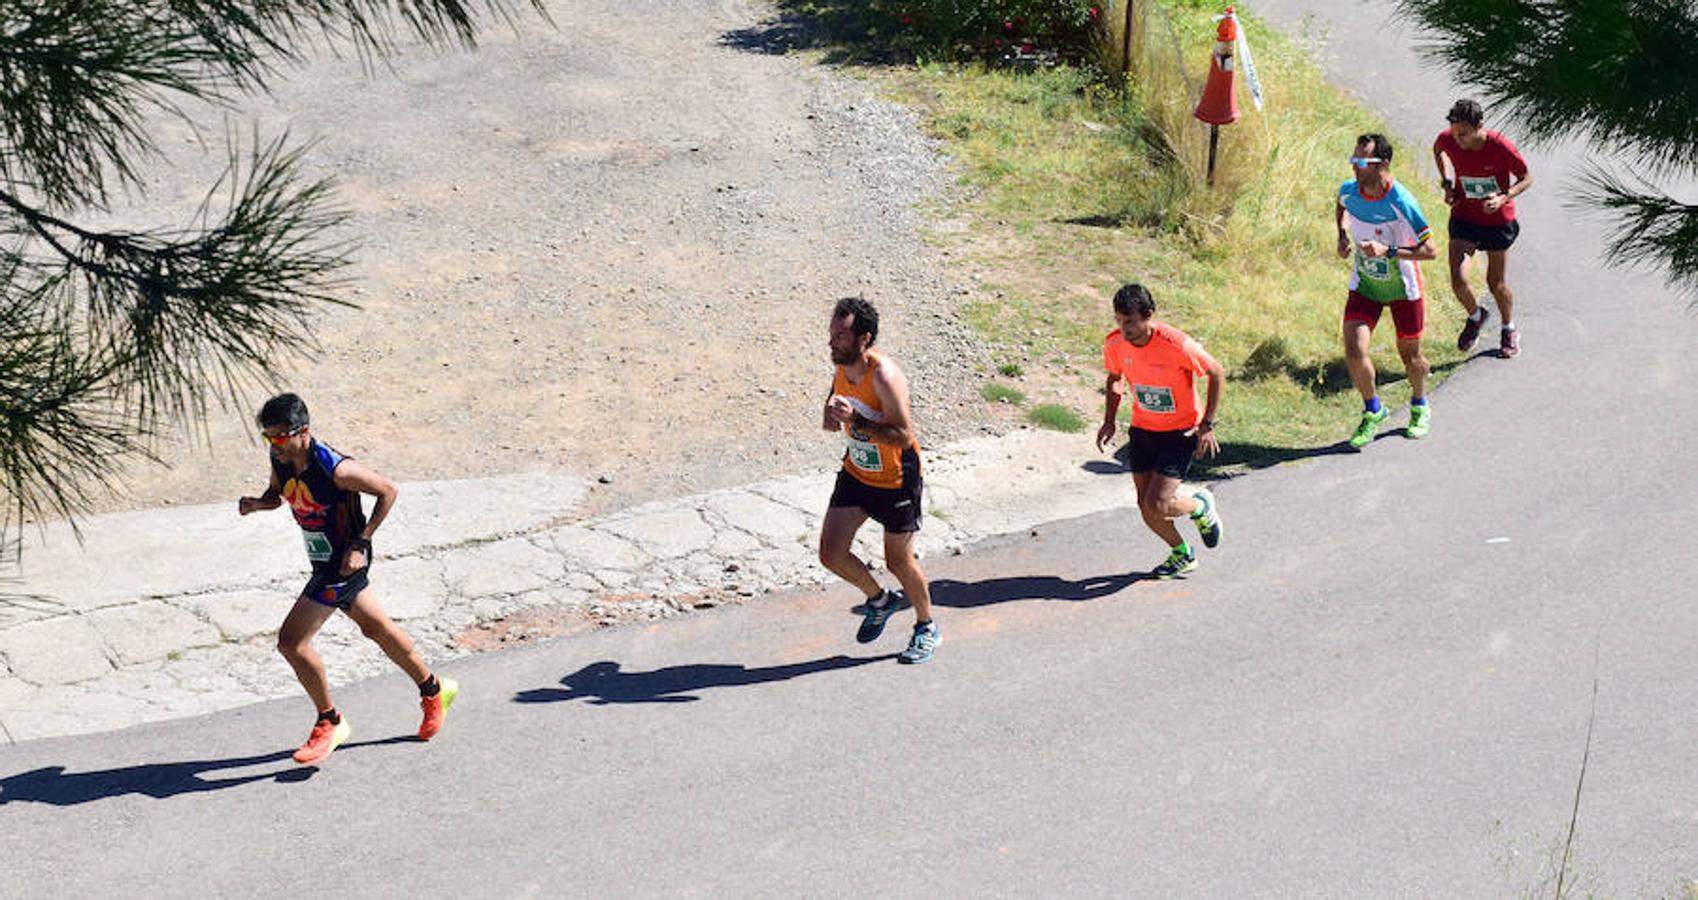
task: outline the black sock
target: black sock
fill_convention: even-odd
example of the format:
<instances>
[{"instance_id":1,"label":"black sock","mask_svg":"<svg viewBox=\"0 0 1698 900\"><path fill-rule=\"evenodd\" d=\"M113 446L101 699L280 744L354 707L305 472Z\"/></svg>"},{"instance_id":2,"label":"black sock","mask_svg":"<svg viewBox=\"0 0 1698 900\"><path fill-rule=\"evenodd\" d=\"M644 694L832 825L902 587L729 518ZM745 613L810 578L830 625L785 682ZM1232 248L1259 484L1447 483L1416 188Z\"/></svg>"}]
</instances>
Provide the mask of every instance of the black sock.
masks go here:
<instances>
[{"instance_id":1,"label":"black sock","mask_svg":"<svg viewBox=\"0 0 1698 900\"><path fill-rule=\"evenodd\" d=\"M440 683L436 676L432 673L425 681L419 684L420 697L429 697L437 695L440 691Z\"/></svg>"},{"instance_id":2,"label":"black sock","mask_svg":"<svg viewBox=\"0 0 1698 900\"><path fill-rule=\"evenodd\" d=\"M916 621L915 628L916 631L924 629L932 624L932 620L928 619L922 622Z\"/></svg>"},{"instance_id":3,"label":"black sock","mask_svg":"<svg viewBox=\"0 0 1698 900\"><path fill-rule=\"evenodd\" d=\"M318 721L327 721L334 725L339 725L341 722L341 717L338 711L333 707L318 714Z\"/></svg>"}]
</instances>

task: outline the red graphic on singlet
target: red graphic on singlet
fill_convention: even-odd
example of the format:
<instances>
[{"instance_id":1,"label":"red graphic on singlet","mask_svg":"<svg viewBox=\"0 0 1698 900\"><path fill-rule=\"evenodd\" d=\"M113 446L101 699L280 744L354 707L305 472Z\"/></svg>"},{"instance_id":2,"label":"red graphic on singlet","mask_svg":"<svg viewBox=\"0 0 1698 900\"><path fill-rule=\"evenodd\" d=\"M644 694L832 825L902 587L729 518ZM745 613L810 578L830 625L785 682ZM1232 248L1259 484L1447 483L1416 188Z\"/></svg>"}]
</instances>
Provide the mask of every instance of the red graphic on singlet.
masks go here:
<instances>
[{"instance_id":1,"label":"red graphic on singlet","mask_svg":"<svg viewBox=\"0 0 1698 900\"><path fill-rule=\"evenodd\" d=\"M298 479L290 479L283 487L282 496L289 505L299 525L305 528L320 528L326 524L328 507L317 502L306 485Z\"/></svg>"}]
</instances>

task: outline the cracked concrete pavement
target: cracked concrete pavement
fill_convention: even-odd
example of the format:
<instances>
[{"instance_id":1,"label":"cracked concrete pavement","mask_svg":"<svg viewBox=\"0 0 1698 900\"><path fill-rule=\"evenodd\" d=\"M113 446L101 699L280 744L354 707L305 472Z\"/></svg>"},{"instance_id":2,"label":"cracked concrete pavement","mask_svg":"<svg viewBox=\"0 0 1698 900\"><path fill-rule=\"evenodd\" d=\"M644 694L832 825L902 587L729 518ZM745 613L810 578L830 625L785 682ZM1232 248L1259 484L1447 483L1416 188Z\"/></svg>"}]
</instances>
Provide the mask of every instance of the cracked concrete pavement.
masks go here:
<instances>
[{"instance_id":1,"label":"cracked concrete pavement","mask_svg":"<svg viewBox=\"0 0 1698 900\"><path fill-rule=\"evenodd\" d=\"M835 580L815 559L818 526L836 470L824 470L637 506L591 519L576 515L592 486L589 480L545 473L410 484L379 535L372 584L381 603L437 665L472 652L608 625L673 617L790 588ZM64 524L27 534L21 558L0 584L0 738L11 742L100 731L235 707L301 691L273 645L275 632L308 574L296 527L285 511L238 518L231 503L103 515L82 522L82 542ZM1083 466L1093 456L1089 436L1025 430L1005 436L976 438L927 452L927 518L919 539L921 557L955 553L976 540L1131 503L1130 480L1103 477L1115 467ZM337 684L394 671L390 663L345 617L336 616L316 641ZM859 551L877 561L880 533L875 523L863 530Z\"/></svg>"}]
</instances>

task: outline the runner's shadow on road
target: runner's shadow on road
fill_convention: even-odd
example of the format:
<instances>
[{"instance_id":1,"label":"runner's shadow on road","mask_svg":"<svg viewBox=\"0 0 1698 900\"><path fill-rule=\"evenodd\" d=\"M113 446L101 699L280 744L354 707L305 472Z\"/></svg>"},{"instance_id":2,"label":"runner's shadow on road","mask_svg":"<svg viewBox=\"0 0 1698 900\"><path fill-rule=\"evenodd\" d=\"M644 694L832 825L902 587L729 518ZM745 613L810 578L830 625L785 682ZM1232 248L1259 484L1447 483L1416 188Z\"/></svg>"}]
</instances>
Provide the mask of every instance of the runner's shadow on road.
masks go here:
<instances>
[{"instance_id":1,"label":"runner's shadow on road","mask_svg":"<svg viewBox=\"0 0 1698 900\"><path fill-rule=\"evenodd\" d=\"M308 780L319 771L317 766L301 766L293 762L291 749L243 757L140 765L84 772L67 772L65 766L49 766L0 779L0 806L14 802L34 802L57 806L70 806L132 794L158 799L225 789L265 781L296 783ZM390 738L343 744L336 752L340 754L356 748L418 742L415 736L399 736ZM202 777L207 773L280 763L287 762L287 766L249 774L219 778Z\"/></svg>"},{"instance_id":2,"label":"runner's shadow on road","mask_svg":"<svg viewBox=\"0 0 1698 900\"><path fill-rule=\"evenodd\" d=\"M931 600L934 605L953 608L972 608L1007 602L1026 600L1090 601L1114 594L1136 582L1148 579L1150 574L1143 572L1133 572L1071 581L1053 576L1029 576L988 579L976 582L966 582L940 578L931 582Z\"/></svg>"},{"instance_id":3,"label":"runner's shadow on road","mask_svg":"<svg viewBox=\"0 0 1698 900\"><path fill-rule=\"evenodd\" d=\"M545 688L520 691L513 698L515 703L544 703L584 700L594 705L633 703L680 703L700 700L693 692L713 688L746 686L787 680L801 676L892 660L895 653L869 657L848 657L840 655L786 665L750 668L739 664L693 664L667 667L649 671L624 672L619 662L603 661L593 663L560 679L561 688Z\"/></svg>"},{"instance_id":4,"label":"runner's shadow on road","mask_svg":"<svg viewBox=\"0 0 1698 900\"><path fill-rule=\"evenodd\" d=\"M0 806L13 802L34 802L58 806L70 806L131 794L161 799L186 794L220 790L266 780L306 780L316 769L294 765L289 749L246 757L142 765L85 772L67 772L65 766L52 766L0 778ZM223 778L204 778L205 773L283 762L288 760L289 768Z\"/></svg>"}]
</instances>

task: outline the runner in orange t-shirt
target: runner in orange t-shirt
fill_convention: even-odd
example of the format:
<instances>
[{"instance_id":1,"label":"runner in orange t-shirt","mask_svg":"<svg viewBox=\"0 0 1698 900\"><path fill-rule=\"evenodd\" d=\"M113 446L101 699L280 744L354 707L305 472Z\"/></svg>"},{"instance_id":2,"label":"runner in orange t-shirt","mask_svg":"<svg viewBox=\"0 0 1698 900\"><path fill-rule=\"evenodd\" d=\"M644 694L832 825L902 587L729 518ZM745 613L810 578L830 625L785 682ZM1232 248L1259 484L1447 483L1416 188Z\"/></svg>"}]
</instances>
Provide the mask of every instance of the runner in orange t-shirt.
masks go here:
<instances>
[{"instance_id":1,"label":"runner in orange t-shirt","mask_svg":"<svg viewBox=\"0 0 1698 900\"><path fill-rule=\"evenodd\" d=\"M1105 337L1104 364L1107 373L1104 420L1096 438L1099 451L1115 437L1120 394L1117 385L1124 379L1134 402L1130 431L1130 460L1140 512L1147 526L1170 546L1170 556L1149 573L1156 578L1171 578L1196 568L1195 553L1170 520L1190 515L1206 547L1218 545L1223 530L1214 498L1209 489L1198 487L1183 499L1177 493L1193 457L1220 451L1213 429L1224 382L1224 368L1198 342L1173 326L1156 321L1154 296L1140 283L1120 287L1112 301L1118 328ZM1195 379L1206 375L1209 386L1204 410L1197 410Z\"/></svg>"},{"instance_id":2,"label":"runner in orange t-shirt","mask_svg":"<svg viewBox=\"0 0 1698 900\"><path fill-rule=\"evenodd\" d=\"M940 630L932 620L928 584L914 554L913 539L920 527L922 508L920 448L913 428L908 387L903 373L890 358L871 348L878 336L879 317L875 308L865 299L854 297L840 300L833 310L828 337L835 367L832 388L821 417L826 431L843 431L848 444L822 526L818 558L828 569L862 590L867 598L856 640L866 644L878 639L890 615L911 602L917 622L908 647L897 658L907 665L928 662L941 641ZM903 591L885 591L851 548L856 532L871 517L884 526L885 564L902 585Z\"/></svg>"}]
</instances>

